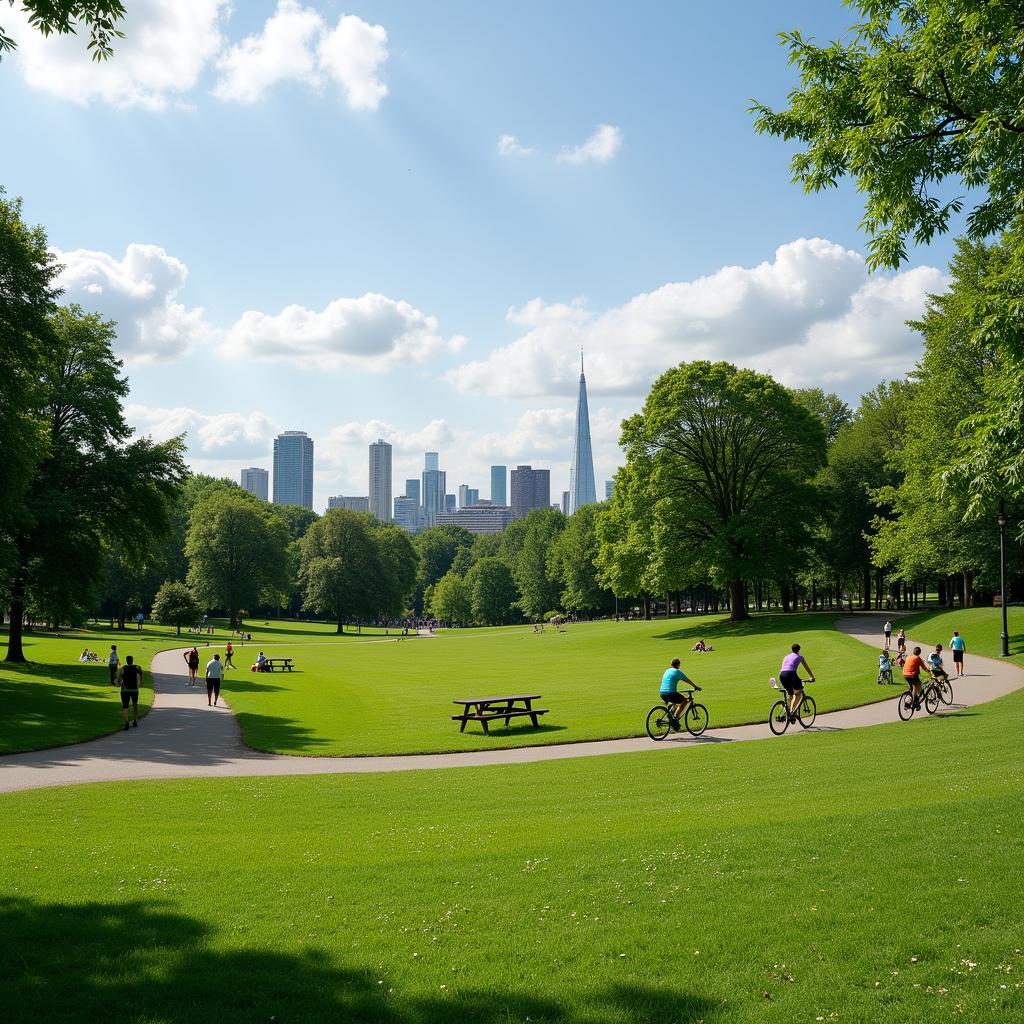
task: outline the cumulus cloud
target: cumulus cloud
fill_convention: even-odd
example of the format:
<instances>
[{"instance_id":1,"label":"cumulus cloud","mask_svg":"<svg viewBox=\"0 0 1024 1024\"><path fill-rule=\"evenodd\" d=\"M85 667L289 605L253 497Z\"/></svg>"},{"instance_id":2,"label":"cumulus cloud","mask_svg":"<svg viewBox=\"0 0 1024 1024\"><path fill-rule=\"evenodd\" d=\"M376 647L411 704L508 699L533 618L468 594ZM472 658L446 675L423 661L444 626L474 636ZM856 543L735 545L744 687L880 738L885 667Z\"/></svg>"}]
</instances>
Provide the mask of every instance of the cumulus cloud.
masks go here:
<instances>
[{"instance_id":1,"label":"cumulus cloud","mask_svg":"<svg viewBox=\"0 0 1024 1024\"><path fill-rule=\"evenodd\" d=\"M56 251L57 260L65 266L56 282L65 291L64 298L117 323L118 354L131 364L174 359L186 353L195 343L212 338L216 332L205 322L202 308L189 309L175 299L186 282L188 271L184 263L156 245L131 243L120 260L104 252L86 250Z\"/></svg>"},{"instance_id":2,"label":"cumulus cloud","mask_svg":"<svg viewBox=\"0 0 1024 1024\"><path fill-rule=\"evenodd\" d=\"M509 396L571 394L576 388L580 347L586 351L588 385L593 393L642 395L659 373L683 360L724 359L763 370L792 385L825 384L851 397L883 378L905 374L920 353L920 339L904 323L922 312L927 294L942 291L947 281L937 268L922 267L896 274L869 276L861 255L822 239L801 239L779 247L773 259L751 268L727 267L697 280L667 284L601 313L590 312L583 303L547 304L538 299L508 313L507 320L528 329L518 339L479 361L466 363L448 372L448 379L462 392Z\"/></svg>"},{"instance_id":3,"label":"cumulus cloud","mask_svg":"<svg viewBox=\"0 0 1024 1024\"><path fill-rule=\"evenodd\" d=\"M522 145L516 136L511 134L503 134L499 137L497 146L499 154L504 157L524 156L533 154L535 149Z\"/></svg>"},{"instance_id":4,"label":"cumulus cloud","mask_svg":"<svg viewBox=\"0 0 1024 1024\"><path fill-rule=\"evenodd\" d=\"M272 86L282 81L298 81L319 89L330 79L341 85L349 107L354 110L376 110L389 91L378 75L388 56L386 30L380 25L372 25L353 15L342 15L332 29L318 11L293 0L279 0L276 10L259 33L247 37L224 52L216 63L220 76L214 92L219 98L251 103L257 100Z\"/></svg>"},{"instance_id":5,"label":"cumulus cloud","mask_svg":"<svg viewBox=\"0 0 1024 1024\"><path fill-rule=\"evenodd\" d=\"M190 456L207 460L241 460L266 459L272 448L272 440L279 431L278 425L263 413L258 411L248 413L228 412L209 415L188 407L161 408L129 403L125 410L126 419L140 434L149 435L160 441L185 433Z\"/></svg>"},{"instance_id":6,"label":"cumulus cloud","mask_svg":"<svg viewBox=\"0 0 1024 1024\"><path fill-rule=\"evenodd\" d=\"M607 162L616 156L622 146L623 134L619 127L605 124L601 124L585 142L577 146L563 148L558 158L558 163L580 164L591 162Z\"/></svg>"},{"instance_id":7,"label":"cumulus cloud","mask_svg":"<svg viewBox=\"0 0 1024 1024\"><path fill-rule=\"evenodd\" d=\"M19 45L14 60L29 85L78 104L100 101L123 107L139 106L158 110L193 89L201 73L223 44L219 25L228 6L227 0L132 0L126 6L127 12L121 26L126 38L115 41L115 57L105 62L92 61L83 34L43 36L30 26L20 3L4 14L5 24Z\"/></svg>"},{"instance_id":8,"label":"cumulus cloud","mask_svg":"<svg viewBox=\"0 0 1024 1024\"><path fill-rule=\"evenodd\" d=\"M245 312L227 332L221 347L222 354L230 358L282 360L306 367L332 369L355 363L372 370L383 371L406 362L419 363L442 351L457 351L465 341L462 337L445 339L439 334L437 319L425 314L408 303L379 294L367 293L360 298L337 298L318 313L298 305L288 306L275 316L256 311Z\"/></svg>"}]
</instances>

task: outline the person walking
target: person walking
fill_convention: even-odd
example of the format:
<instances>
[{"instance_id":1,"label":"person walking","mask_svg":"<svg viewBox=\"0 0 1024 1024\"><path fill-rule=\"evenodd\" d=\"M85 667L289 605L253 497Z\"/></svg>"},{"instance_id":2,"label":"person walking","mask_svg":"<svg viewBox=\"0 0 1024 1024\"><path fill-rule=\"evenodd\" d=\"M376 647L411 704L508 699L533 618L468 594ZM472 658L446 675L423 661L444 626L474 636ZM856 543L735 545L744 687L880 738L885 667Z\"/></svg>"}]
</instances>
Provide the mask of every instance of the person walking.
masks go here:
<instances>
[{"instance_id":1,"label":"person walking","mask_svg":"<svg viewBox=\"0 0 1024 1024\"><path fill-rule=\"evenodd\" d=\"M906 655L906 648L907 640L904 628L901 627L898 632L896 640L897 640L897 650Z\"/></svg>"},{"instance_id":2,"label":"person walking","mask_svg":"<svg viewBox=\"0 0 1024 1024\"><path fill-rule=\"evenodd\" d=\"M884 625L883 629L884 635L884 646L885 650L889 650L891 645L892 625L891 621L887 620Z\"/></svg>"},{"instance_id":3,"label":"person walking","mask_svg":"<svg viewBox=\"0 0 1024 1024\"><path fill-rule=\"evenodd\" d=\"M224 667L225 669L229 667L236 668L233 662L233 645L229 640L226 645Z\"/></svg>"},{"instance_id":4,"label":"person walking","mask_svg":"<svg viewBox=\"0 0 1024 1024\"><path fill-rule=\"evenodd\" d=\"M119 676L123 723L123 731L129 731L129 705L131 705L133 712L131 727L138 728L138 707L139 693L142 677L142 671L140 666L134 664L133 656L129 655L125 660L125 665L120 671Z\"/></svg>"},{"instance_id":5,"label":"person walking","mask_svg":"<svg viewBox=\"0 0 1024 1024\"><path fill-rule=\"evenodd\" d=\"M213 659L207 663L205 672L208 701L208 706L217 706L223 674L223 665L218 654L214 654Z\"/></svg>"},{"instance_id":6,"label":"person walking","mask_svg":"<svg viewBox=\"0 0 1024 1024\"><path fill-rule=\"evenodd\" d=\"M137 630L142 632L144 623L144 614L141 610L137 613L136 618Z\"/></svg>"},{"instance_id":7,"label":"person walking","mask_svg":"<svg viewBox=\"0 0 1024 1024\"><path fill-rule=\"evenodd\" d=\"M183 656L188 668L188 686L195 686L200 660L199 653L197 647L193 646L191 650L187 651Z\"/></svg>"},{"instance_id":8,"label":"person walking","mask_svg":"<svg viewBox=\"0 0 1024 1024\"><path fill-rule=\"evenodd\" d=\"M953 661L956 669L957 675L959 677L964 675L964 656L966 649L965 642L958 631L954 631L949 646L952 652Z\"/></svg>"},{"instance_id":9,"label":"person walking","mask_svg":"<svg viewBox=\"0 0 1024 1024\"><path fill-rule=\"evenodd\" d=\"M112 687L116 684L119 665L120 663L116 645L111 645L110 652L108 659L109 682Z\"/></svg>"}]
</instances>

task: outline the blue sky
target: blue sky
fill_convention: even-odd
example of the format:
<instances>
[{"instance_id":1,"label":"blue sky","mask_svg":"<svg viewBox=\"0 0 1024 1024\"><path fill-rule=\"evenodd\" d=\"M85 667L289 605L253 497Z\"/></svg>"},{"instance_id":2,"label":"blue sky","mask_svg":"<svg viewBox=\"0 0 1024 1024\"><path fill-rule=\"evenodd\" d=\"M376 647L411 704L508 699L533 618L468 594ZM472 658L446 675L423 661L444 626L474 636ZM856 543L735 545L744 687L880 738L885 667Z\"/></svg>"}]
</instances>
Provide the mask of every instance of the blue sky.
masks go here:
<instances>
[{"instance_id":1,"label":"blue sky","mask_svg":"<svg viewBox=\"0 0 1024 1024\"><path fill-rule=\"evenodd\" d=\"M792 26L823 38L839 35L851 16L838 2L708 3L303 3L134 0L124 39L108 67L89 67L81 39L38 40L2 5L0 20L21 45L0 67L0 110L6 142L0 180L62 252L67 296L119 320L119 345L132 382L132 422L159 436L187 429L192 465L236 478L241 465L269 465L271 438L280 429L306 429L317 441L316 507L334 493L366 493L366 444L380 433L395 444L396 495L406 475L418 475L424 448L438 448L452 490L463 481L487 494L490 462L551 467L553 492L566 488L578 347L586 346L598 480L617 466L617 423L638 407L657 373L686 358L725 358L771 372L789 384L821 384L852 399L879 379L908 372L920 346L903 324L942 283L949 241L916 254L899 274L868 275L862 264L861 207L851 187L809 198L789 182L790 146L754 135L747 110L752 96L779 104L794 81L775 33Z\"/></svg>"}]
</instances>

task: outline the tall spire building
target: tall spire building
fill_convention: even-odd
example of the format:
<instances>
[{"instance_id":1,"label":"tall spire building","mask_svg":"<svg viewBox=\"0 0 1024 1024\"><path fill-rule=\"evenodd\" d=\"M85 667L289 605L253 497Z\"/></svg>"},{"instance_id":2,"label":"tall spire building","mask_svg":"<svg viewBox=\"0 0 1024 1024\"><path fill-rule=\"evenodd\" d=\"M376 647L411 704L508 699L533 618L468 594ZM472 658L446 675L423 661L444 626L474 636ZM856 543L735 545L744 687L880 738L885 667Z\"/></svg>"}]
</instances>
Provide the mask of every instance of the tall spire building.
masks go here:
<instances>
[{"instance_id":1,"label":"tall spire building","mask_svg":"<svg viewBox=\"0 0 1024 1024\"><path fill-rule=\"evenodd\" d=\"M593 461L586 382L583 366L583 354L581 349L581 369L575 427L574 448L570 471L568 511L570 515L582 506L595 503L597 499Z\"/></svg>"}]
</instances>

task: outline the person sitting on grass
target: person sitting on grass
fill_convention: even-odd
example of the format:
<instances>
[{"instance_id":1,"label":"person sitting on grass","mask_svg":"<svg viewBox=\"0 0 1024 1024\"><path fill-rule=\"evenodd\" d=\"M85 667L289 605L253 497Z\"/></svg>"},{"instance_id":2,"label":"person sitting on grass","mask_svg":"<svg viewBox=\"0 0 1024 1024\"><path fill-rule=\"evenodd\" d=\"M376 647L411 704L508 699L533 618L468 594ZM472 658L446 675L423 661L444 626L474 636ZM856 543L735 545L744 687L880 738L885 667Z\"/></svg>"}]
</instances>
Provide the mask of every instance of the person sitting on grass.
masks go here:
<instances>
[{"instance_id":1,"label":"person sitting on grass","mask_svg":"<svg viewBox=\"0 0 1024 1024\"><path fill-rule=\"evenodd\" d=\"M893 664L890 658L888 649L883 649L879 657L878 666L878 674L877 683L880 685L888 685L892 684L893 678L892 670Z\"/></svg>"},{"instance_id":2,"label":"person sitting on grass","mask_svg":"<svg viewBox=\"0 0 1024 1024\"><path fill-rule=\"evenodd\" d=\"M671 661L670 667L664 672L661 683L659 695L661 700L671 705L672 730L677 731L681 730L680 721L686 706L691 700L690 696L678 693L678 683L683 682L689 684L698 692L702 689L680 670L680 660L676 658Z\"/></svg>"},{"instance_id":3,"label":"person sitting on grass","mask_svg":"<svg viewBox=\"0 0 1024 1024\"><path fill-rule=\"evenodd\" d=\"M911 656L907 657L902 670L903 677L908 686L912 689L915 710L920 709L920 698L922 686L920 674L923 670L931 679L931 672L926 668L921 656L921 647L915 647Z\"/></svg>"}]
</instances>

